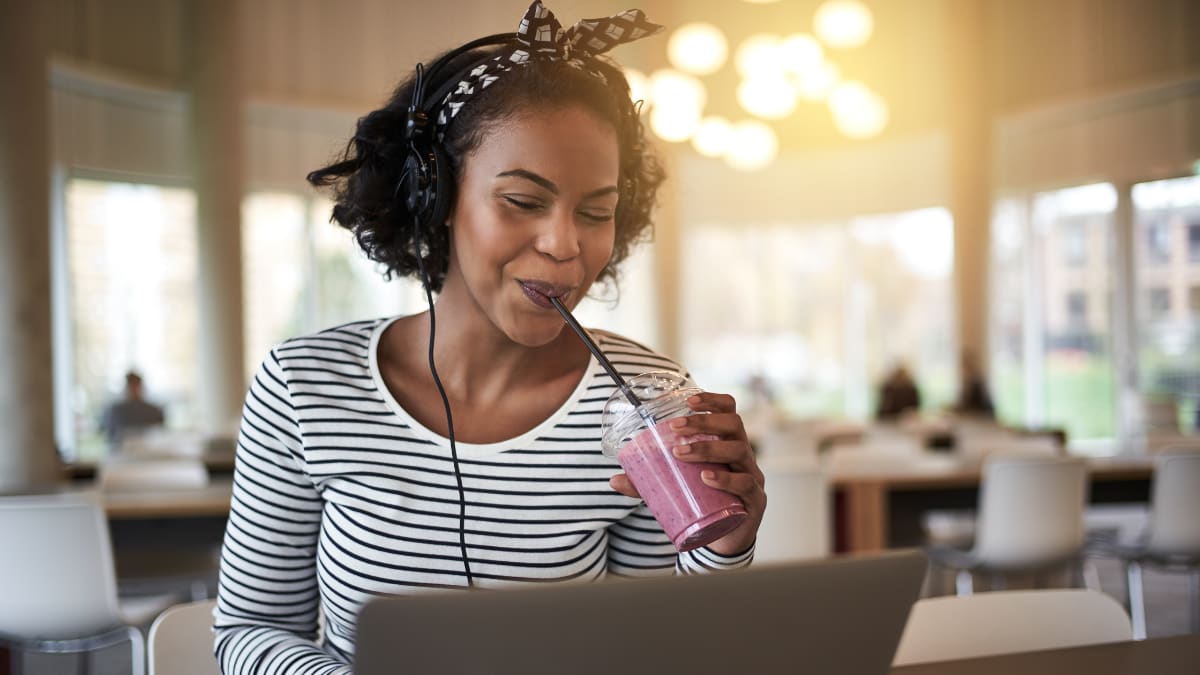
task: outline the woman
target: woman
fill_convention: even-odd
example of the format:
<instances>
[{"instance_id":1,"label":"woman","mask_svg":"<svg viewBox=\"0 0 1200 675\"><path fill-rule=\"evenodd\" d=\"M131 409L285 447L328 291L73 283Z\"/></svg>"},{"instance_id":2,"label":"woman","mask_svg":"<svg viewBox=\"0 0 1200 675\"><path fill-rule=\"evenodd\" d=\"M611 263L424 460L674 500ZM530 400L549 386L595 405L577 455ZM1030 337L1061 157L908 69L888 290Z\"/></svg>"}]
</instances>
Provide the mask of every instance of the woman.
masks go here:
<instances>
[{"instance_id":1,"label":"woman","mask_svg":"<svg viewBox=\"0 0 1200 675\"><path fill-rule=\"evenodd\" d=\"M432 357L441 381L429 369L431 313L355 323L285 342L268 355L248 391L239 443L232 507L223 553L216 625L218 658L225 672L345 672L351 659L357 611L373 596L452 588L708 571L748 565L765 503L761 477L731 396L708 393L689 402L697 412L680 432L715 434L719 439L676 449L685 460L727 464L706 481L743 499L751 516L735 531L702 549L677 554L625 475L599 452L599 410L616 387L550 305L552 296L573 308L596 280L613 278L616 266L645 232L661 171L643 143L642 130L622 72L586 49L599 36L635 39L656 29L636 11L604 23L561 30L551 14L535 1L513 43L469 52L427 72L426 92L448 87L432 131L452 171L452 208L434 222L414 225L412 160L406 134L414 81L401 85L387 106L362 118L343 160L310 175L311 182L338 188L334 219L354 232L361 247L394 275L425 275L437 295ZM596 330L595 338L624 375L680 367L628 339ZM324 644L317 645L318 614L325 620ZM452 434L441 391L454 415Z\"/></svg>"}]
</instances>

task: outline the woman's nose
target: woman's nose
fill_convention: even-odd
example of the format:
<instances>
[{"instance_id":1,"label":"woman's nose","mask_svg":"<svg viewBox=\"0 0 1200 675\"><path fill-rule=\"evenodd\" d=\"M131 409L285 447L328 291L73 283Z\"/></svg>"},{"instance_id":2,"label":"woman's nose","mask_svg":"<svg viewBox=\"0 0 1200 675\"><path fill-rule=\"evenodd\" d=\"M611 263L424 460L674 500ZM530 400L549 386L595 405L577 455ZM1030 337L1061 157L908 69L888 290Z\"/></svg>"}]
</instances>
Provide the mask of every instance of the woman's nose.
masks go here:
<instances>
[{"instance_id":1,"label":"woman's nose","mask_svg":"<svg viewBox=\"0 0 1200 675\"><path fill-rule=\"evenodd\" d=\"M578 227L572 213L560 213L556 211L544 220L541 227L535 244L538 251L558 261L564 261L572 259L580 254L580 244L578 234Z\"/></svg>"}]
</instances>

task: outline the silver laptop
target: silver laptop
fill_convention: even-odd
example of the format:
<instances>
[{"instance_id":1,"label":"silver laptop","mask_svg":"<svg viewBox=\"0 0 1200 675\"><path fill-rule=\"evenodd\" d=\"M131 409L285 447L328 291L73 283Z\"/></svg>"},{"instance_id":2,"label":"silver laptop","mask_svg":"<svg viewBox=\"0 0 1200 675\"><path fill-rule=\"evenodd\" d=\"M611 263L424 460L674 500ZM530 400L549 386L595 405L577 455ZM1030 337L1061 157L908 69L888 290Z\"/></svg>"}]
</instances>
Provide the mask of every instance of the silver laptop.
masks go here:
<instances>
[{"instance_id":1,"label":"silver laptop","mask_svg":"<svg viewBox=\"0 0 1200 675\"><path fill-rule=\"evenodd\" d=\"M926 557L916 550L768 566L718 574L604 582L590 585L554 585L498 591L437 593L376 599L366 604L359 617L354 673L358 675L380 675L397 673L530 675L739 674L763 675L808 673L870 675L887 673L910 609L917 598L926 568Z\"/></svg>"}]
</instances>

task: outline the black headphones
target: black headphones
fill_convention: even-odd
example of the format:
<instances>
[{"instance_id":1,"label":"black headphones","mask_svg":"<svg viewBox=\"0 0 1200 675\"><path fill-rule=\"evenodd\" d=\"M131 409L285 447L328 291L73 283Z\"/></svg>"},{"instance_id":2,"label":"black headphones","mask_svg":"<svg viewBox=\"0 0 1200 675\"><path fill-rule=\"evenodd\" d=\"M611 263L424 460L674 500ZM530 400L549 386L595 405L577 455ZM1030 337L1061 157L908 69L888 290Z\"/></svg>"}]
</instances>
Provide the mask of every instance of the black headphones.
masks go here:
<instances>
[{"instance_id":1,"label":"black headphones","mask_svg":"<svg viewBox=\"0 0 1200 675\"><path fill-rule=\"evenodd\" d=\"M408 109L404 137L410 148L405 158L397 191L403 198L407 209L416 222L418 232L426 225L436 225L445 222L452 204L453 180L449 175L449 164L443 145L435 136L433 121L437 108L459 81L481 62L473 62L448 79L429 97L425 97L425 85L462 54L484 46L510 44L515 40L515 33L504 33L479 38L450 51L426 68L419 62L415 69L412 100ZM494 54L488 54L487 59L493 58ZM415 254L421 256L418 249Z\"/></svg>"}]
</instances>

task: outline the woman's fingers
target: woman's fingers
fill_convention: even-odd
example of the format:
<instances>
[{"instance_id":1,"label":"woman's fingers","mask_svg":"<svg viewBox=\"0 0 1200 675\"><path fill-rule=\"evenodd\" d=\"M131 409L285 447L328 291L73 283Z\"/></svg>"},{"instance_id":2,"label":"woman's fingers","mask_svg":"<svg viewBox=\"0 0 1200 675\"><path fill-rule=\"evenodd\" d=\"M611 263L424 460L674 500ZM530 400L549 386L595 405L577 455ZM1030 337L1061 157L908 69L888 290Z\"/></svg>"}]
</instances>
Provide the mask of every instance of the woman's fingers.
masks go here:
<instances>
[{"instance_id":1,"label":"woman's fingers","mask_svg":"<svg viewBox=\"0 0 1200 675\"><path fill-rule=\"evenodd\" d=\"M616 491L627 496L635 498L641 498L640 494L634 486L632 482L625 473L618 473L610 478L610 486Z\"/></svg>"}]
</instances>

